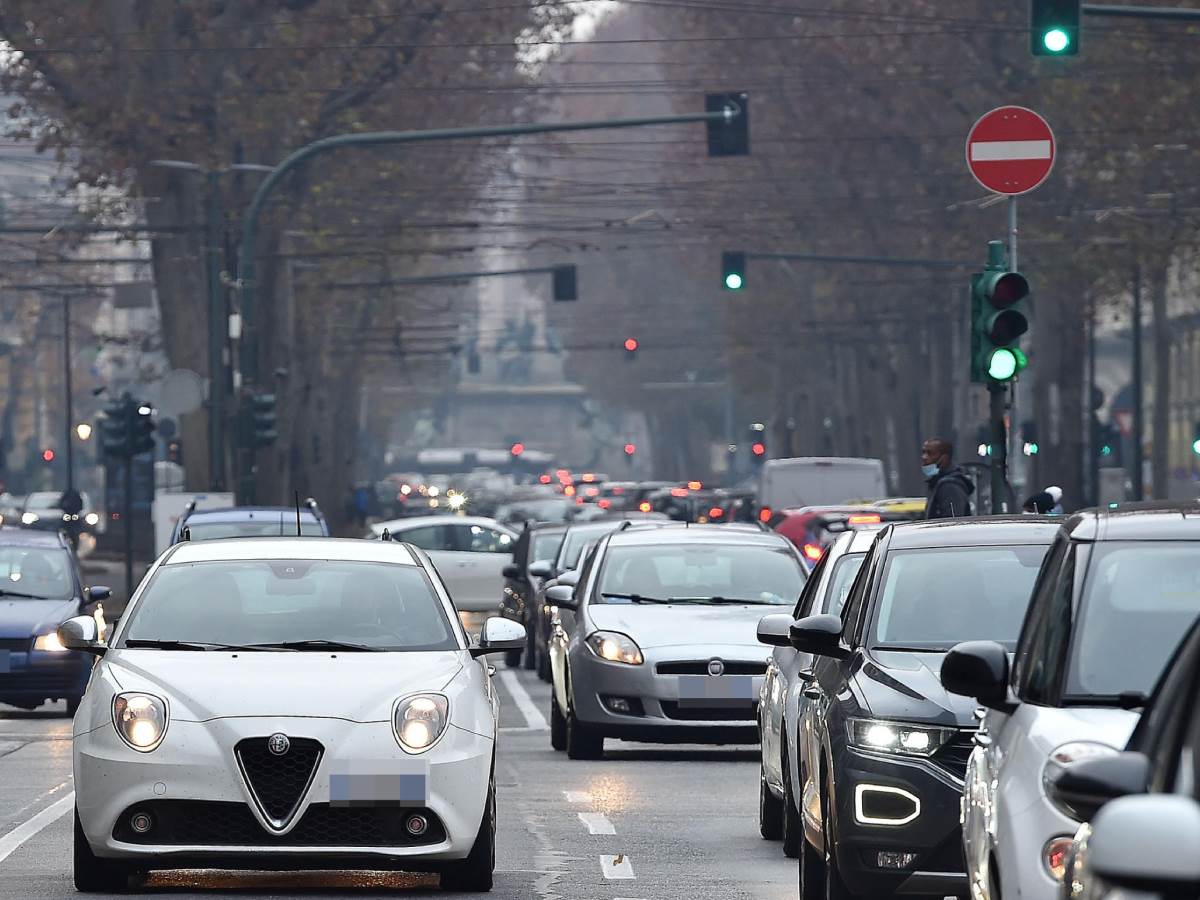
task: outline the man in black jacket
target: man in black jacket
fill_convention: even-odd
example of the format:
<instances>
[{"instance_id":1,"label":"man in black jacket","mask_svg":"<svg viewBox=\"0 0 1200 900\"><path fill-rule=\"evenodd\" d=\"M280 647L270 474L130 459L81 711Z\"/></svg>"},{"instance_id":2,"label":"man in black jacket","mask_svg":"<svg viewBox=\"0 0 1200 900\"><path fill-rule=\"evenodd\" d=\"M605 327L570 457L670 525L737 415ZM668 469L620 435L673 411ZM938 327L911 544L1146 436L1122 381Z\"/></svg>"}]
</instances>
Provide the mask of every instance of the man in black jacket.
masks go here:
<instances>
[{"instance_id":1,"label":"man in black jacket","mask_svg":"<svg viewBox=\"0 0 1200 900\"><path fill-rule=\"evenodd\" d=\"M940 438L931 438L924 442L921 455L922 472L927 481L929 492L925 513L925 519L938 519L973 515L969 497L975 489L970 477L963 469L952 462L953 446L950 442Z\"/></svg>"}]
</instances>

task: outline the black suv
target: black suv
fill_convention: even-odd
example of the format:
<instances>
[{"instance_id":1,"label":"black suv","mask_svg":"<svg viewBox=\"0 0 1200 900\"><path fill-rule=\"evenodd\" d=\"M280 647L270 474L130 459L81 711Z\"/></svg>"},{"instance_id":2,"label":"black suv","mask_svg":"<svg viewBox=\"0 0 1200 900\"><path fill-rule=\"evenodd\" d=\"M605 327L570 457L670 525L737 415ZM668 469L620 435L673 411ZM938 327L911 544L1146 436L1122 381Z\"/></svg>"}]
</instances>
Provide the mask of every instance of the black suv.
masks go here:
<instances>
[{"instance_id":1,"label":"black suv","mask_svg":"<svg viewBox=\"0 0 1200 900\"><path fill-rule=\"evenodd\" d=\"M803 836L800 866L801 896L839 898L905 893L965 896L967 888L959 824L959 799L975 726L975 701L947 694L938 675L944 654L959 641L980 638L1015 643L1040 564L1058 529L1055 521L1025 516L981 520L969 519L889 525L881 532L863 563L841 613L810 616L796 621L789 631L794 648L817 656L802 703L801 723L788 734L800 736Z\"/></svg>"},{"instance_id":2,"label":"black suv","mask_svg":"<svg viewBox=\"0 0 1200 900\"><path fill-rule=\"evenodd\" d=\"M537 620L534 605L538 588L550 573L568 527L562 524L527 524L514 546L512 563L506 564L502 571L504 581L501 603L501 614L522 624L526 628L527 642L525 652L513 651L506 655L506 660L511 667L523 663L525 669L534 669L538 661L536 638Z\"/></svg>"}]
</instances>

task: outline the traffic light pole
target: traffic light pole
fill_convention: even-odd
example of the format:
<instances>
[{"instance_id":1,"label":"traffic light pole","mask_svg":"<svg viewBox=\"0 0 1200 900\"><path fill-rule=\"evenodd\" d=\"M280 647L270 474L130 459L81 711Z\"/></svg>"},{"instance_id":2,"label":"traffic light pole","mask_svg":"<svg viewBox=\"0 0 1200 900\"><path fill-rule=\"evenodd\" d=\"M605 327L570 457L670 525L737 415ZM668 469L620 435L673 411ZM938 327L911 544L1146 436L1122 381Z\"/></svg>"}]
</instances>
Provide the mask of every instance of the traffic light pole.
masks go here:
<instances>
[{"instance_id":1,"label":"traffic light pole","mask_svg":"<svg viewBox=\"0 0 1200 900\"><path fill-rule=\"evenodd\" d=\"M63 293L63 302L64 352L65 432L66 491L73 491L75 486L74 477L73 398L71 331L70 295Z\"/></svg>"},{"instance_id":2,"label":"traffic light pole","mask_svg":"<svg viewBox=\"0 0 1200 900\"><path fill-rule=\"evenodd\" d=\"M133 506L133 480L132 476L133 458L130 453L125 453L123 460L123 473L124 489L123 506L124 526L124 562L127 603L131 599L134 587L133 580L133 558L134 552L133 529L134 525ZM124 410L126 434L132 439L136 406L132 398L127 393L124 398L125 406Z\"/></svg>"},{"instance_id":3,"label":"traffic light pole","mask_svg":"<svg viewBox=\"0 0 1200 900\"><path fill-rule=\"evenodd\" d=\"M1009 196L1007 205L1008 221L1008 245L1009 271L1019 272L1018 257L1018 196ZM1025 484L1024 462L1025 458L1017 444L1018 436L1018 428L1009 428L1009 440L1005 445L1007 458L1012 459L1012 482ZM1009 401L1009 423L1020 423L1018 411L1018 382L1015 378L1011 385Z\"/></svg>"},{"instance_id":4,"label":"traffic light pole","mask_svg":"<svg viewBox=\"0 0 1200 900\"><path fill-rule=\"evenodd\" d=\"M989 406L990 434L992 453L990 461L991 465L991 513L995 515L1009 512L1007 471L1008 439L1006 424L1006 403L1007 385L992 383L988 385L990 403Z\"/></svg>"}]
</instances>

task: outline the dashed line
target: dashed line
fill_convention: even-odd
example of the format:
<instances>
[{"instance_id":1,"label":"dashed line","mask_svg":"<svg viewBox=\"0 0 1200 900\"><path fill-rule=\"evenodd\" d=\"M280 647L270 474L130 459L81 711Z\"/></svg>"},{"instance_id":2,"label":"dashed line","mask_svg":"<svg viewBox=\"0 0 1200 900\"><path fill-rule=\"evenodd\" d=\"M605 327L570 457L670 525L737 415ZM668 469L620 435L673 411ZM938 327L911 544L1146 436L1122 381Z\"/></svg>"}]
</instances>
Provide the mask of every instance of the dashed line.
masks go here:
<instances>
[{"instance_id":1,"label":"dashed line","mask_svg":"<svg viewBox=\"0 0 1200 900\"><path fill-rule=\"evenodd\" d=\"M635 878L629 857L623 854L615 856L602 854L599 858L603 875L606 879L615 880L626 880Z\"/></svg>"},{"instance_id":2,"label":"dashed line","mask_svg":"<svg viewBox=\"0 0 1200 900\"><path fill-rule=\"evenodd\" d=\"M585 791L562 791L568 803L581 804L592 802L592 797L590 793Z\"/></svg>"},{"instance_id":3,"label":"dashed line","mask_svg":"<svg viewBox=\"0 0 1200 900\"><path fill-rule=\"evenodd\" d=\"M506 669L500 673L499 677L512 697L514 702L524 718L530 730L548 730L549 726L545 718L532 700L530 696L513 671Z\"/></svg>"},{"instance_id":4,"label":"dashed line","mask_svg":"<svg viewBox=\"0 0 1200 900\"><path fill-rule=\"evenodd\" d=\"M594 835L616 835L615 828L605 815L601 813L587 812L580 812L578 817L588 829L589 834Z\"/></svg>"},{"instance_id":5,"label":"dashed line","mask_svg":"<svg viewBox=\"0 0 1200 900\"><path fill-rule=\"evenodd\" d=\"M27 841L72 809L76 793L73 791L68 794L0 838L0 862L2 862Z\"/></svg>"}]
</instances>

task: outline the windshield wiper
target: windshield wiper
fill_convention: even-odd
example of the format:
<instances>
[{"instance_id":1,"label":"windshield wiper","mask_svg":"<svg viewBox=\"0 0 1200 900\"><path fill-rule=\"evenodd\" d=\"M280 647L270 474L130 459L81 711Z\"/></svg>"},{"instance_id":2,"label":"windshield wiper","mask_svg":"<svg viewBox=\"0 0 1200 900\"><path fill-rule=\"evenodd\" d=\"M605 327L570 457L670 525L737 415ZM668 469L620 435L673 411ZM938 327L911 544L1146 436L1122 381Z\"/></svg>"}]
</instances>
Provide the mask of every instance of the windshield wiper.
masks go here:
<instances>
[{"instance_id":1,"label":"windshield wiper","mask_svg":"<svg viewBox=\"0 0 1200 900\"><path fill-rule=\"evenodd\" d=\"M217 643L184 641L178 640L136 639L126 639L123 645L124 648L145 648L169 650L199 651L222 650L252 650L254 647Z\"/></svg>"},{"instance_id":2,"label":"windshield wiper","mask_svg":"<svg viewBox=\"0 0 1200 900\"><path fill-rule=\"evenodd\" d=\"M760 599L732 598L720 596L676 597L672 597L669 602L683 602L740 605L779 605L771 601Z\"/></svg>"},{"instance_id":3,"label":"windshield wiper","mask_svg":"<svg viewBox=\"0 0 1200 900\"><path fill-rule=\"evenodd\" d=\"M672 601L646 596L635 593L605 592L601 592L602 597L608 599L626 599L636 603L645 603L666 604Z\"/></svg>"},{"instance_id":4,"label":"windshield wiper","mask_svg":"<svg viewBox=\"0 0 1200 900\"><path fill-rule=\"evenodd\" d=\"M361 652L382 652L384 648L354 643L322 639L310 639L257 644L250 645L249 649L268 649L301 650L313 649L317 650L334 649Z\"/></svg>"},{"instance_id":5,"label":"windshield wiper","mask_svg":"<svg viewBox=\"0 0 1200 900\"><path fill-rule=\"evenodd\" d=\"M5 596L22 598L27 599L51 599L51 598L41 595L9 590L0 587L0 596Z\"/></svg>"}]
</instances>

